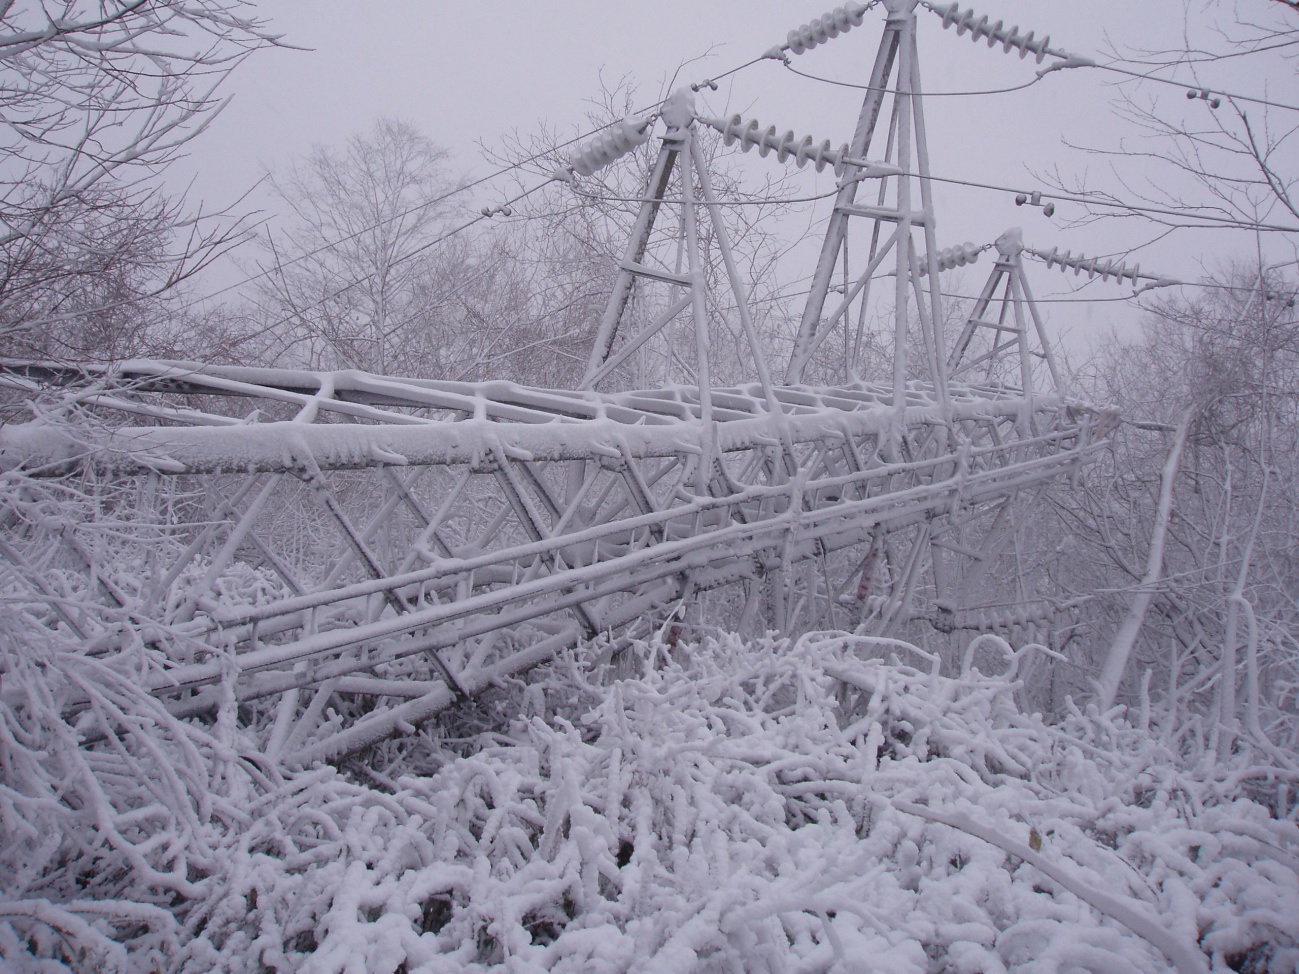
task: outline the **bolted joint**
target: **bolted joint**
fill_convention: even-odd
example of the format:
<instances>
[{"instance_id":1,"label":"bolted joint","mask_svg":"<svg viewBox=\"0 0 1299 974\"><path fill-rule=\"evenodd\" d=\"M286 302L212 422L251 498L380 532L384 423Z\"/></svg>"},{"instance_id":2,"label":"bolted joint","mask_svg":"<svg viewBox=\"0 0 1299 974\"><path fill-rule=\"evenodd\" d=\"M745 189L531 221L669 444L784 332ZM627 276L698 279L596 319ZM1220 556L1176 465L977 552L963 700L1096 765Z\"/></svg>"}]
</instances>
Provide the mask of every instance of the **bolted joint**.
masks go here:
<instances>
[{"instance_id":1,"label":"bolted joint","mask_svg":"<svg viewBox=\"0 0 1299 974\"><path fill-rule=\"evenodd\" d=\"M694 93L688 85L676 90L663 104L660 110L660 115L668 129L669 134L681 133L690 127L696 119L695 98Z\"/></svg>"},{"instance_id":2,"label":"bolted joint","mask_svg":"<svg viewBox=\"0 0 1299 974\"><path fill-rule=\"evenodd\" d=\"M993 242L1002 261L1012 261L1018 258L1024 249L1023 234L1022 228L1012 227L1005 231Z\"/></svg>"}]
</instances>

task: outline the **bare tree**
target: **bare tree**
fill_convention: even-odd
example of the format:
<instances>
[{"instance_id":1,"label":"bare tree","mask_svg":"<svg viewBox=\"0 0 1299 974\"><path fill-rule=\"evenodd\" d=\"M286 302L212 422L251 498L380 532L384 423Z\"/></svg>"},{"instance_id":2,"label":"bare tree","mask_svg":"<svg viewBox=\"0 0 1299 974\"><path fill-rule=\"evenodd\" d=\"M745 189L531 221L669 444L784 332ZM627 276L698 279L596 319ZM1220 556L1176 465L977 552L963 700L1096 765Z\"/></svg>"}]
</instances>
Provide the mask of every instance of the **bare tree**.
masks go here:
<instances>
[{"instance_id":1,"label":"bare tree","mask_svg":"<svg viewBox=\"0 0 1299 974\"><path fill-rule=\"evenodd\" d=\"M217 90L232 69L253 50L277 42L243 0L60 0L54 3L14 0L0 4L0 283L0 353L110 354L115 350L87 341L106 318L175 287L239 238L238 221L209 221L159 192L155 177L203 128L224 103Z\"/></svg>"},{"instance_id":2,"label":"bare tree","mask_svg":"<svg viewBox=\"0 0 1299 974\"><path fill-rule=\"evenodd\" d=\"M1296 729L1294 651L1299 635L1295 582L1299 541L1299 338L1291 299L1275 297L1295 290L1276 275L1237 269L1194 298L1163 301L1146 317L1140 342L1109 346L1099 395L1118 405L1129 422L1112 440L1108 454L1087 474L1090 489L1061 497L1055 508L1071 541L1059 546L1054 573L1084 599L1075 627L1084 634L1118 631L1110 647L1091 639L1094 658L1079 660L1091 674L1101 674L1100 701L1113 703L1123 678L1150 678L1179 727L1194 726L1228 750L1243 735L1259 744L1292 739Z\"/></svg>"},{"instance_id":3,"label":"bare tree","mask_svg":"<svg viewBox=\"0 0 1299 974\"><path fill-rule=\"evenodd\" d=\"M263 245L269 272L258 303L267 328L276 334L282 362L327 369L350 368L452 378L463 369L466 353L466 319L473 319L471 346L495 328L473 299L487 287L500 283L501 256L481 252L470 234L454 233L447 152L405 122L380 117L367 132L351 135L340 148L321 145L271 184L288 208L288 219L266 235Z\"/></svg>"},{"instance_id":4,"label":"bare tree","mask_svg":"<svg viewBox=\"0 0 1299 974\"><path fill-rule=\"evenodd\" d=\"M1120 190L1112 193L1082 180L1069 187L1097 202L1090 217L1129 216L1173 228L1239 226L1273 233L1293 227L1299 215L1299 112L1290 97L1299 32L1295 5L1288 0L1188 6L1181 45L1171 48L1114 50L1111 66L1132 76L1118 86L1116 113L1132 125L1116 144L1081 146L1089 153L1107 158Z\"/></svg>"}]
</instances>

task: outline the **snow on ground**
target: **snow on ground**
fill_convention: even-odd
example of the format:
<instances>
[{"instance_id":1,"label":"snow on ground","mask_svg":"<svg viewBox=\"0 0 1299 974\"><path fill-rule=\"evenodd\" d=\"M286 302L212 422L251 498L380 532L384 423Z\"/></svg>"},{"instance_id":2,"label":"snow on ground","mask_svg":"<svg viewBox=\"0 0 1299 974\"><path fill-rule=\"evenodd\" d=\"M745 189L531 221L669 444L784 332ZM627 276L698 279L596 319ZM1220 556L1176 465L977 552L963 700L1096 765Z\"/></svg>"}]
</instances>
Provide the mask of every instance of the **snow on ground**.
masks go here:
<instances>
[{"instance_id":1,"label":"snow on ground","mask_svg":"<svg viewBox=\"0 0 1299 974\"><path fill-rule=\"evenodd\" d=\"M593 672L574 657L500 693L513 725L460 746L429 775L361 785L329 767L284 774L257 763L227 711L209 731L174 720L93 661L36 654L0 637L5 677L29 690L5 695L0 717L0 955L14 971L123 970L363 972L544 971L623 972L1007 972L1294 971L1299 963L1299 834L1288 789L1250 753L1214 763L1193 740L1170 743L1155 722L1075 710L1055 723L1020 710L1010 647L984 636L979 660L1005 654L1008 662L943 678L918 650L896 642L830 633L787 643L729 637L690 646L638 645L611 668ZM78 746L57 714L57 696L72 684L97 686L96 712L133 727Z\"/></svg>"}]
</instances>

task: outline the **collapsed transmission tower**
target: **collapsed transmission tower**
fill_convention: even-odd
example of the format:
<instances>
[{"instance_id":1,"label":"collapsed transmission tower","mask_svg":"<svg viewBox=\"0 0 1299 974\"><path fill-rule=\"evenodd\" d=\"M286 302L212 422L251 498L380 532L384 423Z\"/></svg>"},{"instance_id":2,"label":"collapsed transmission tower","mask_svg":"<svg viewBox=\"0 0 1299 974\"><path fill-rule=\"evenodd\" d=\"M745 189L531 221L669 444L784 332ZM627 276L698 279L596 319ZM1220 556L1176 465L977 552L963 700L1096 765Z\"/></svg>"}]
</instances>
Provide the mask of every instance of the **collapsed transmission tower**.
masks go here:
<instances>
[{"instance_id":1,"label":"collapsed transmission tower","mask_svg":"<svg viewBox=\"0 0 1299 974\"><path fill-rule=\"evenodd\" d=\"M230 703L269 709L266 758L300 764L341 758L419 723L586 640L614 651L675 623L709 592L725 592L735 625L790 630L808 624L889 634L920 626L941 632L1029 623L1051 609L1048 602L994 611L979 600L1020 504L1103 446L1109 414L1067 398L1023 272L1021 235L1010 230L991 245L939 248L931 196L914 0L885 0L886 22L853 138L838 148L743 120L700 115L690 90L677 92L654 117L626 119L577 152L563 177L578 182L658 135L658 151L579 390L544 390L513 385L149 361L94 367L8 361L2 380L14 396L57 405L0 429L0 465L23 484L5 495L2 583L50 633L137 668L144 685L177 715L204 715ZM774 380L698 136L707 127L733 145L836 174L834 207L782 382ZM892 268L892 373L881 383L857 375L871 285ZM995 250L989 282L953 344L944 336L939 275ZM722 388L713 381L710 320L722 306L737 318L753 371L750 381ZM797 30L772 56L797 55L863 24L867 7L854 3ZM686 381L627 390L629 366L661 347ZM700 242L706 232L717 246L727 300L709 288ZM369 701L348 723L329 718L331 700L352 696ZM664 337L680 324L693 339L689 356ZM52 507L41 490L62 491L76 501ZM822 365L828 347L838 348L839 366Z\"/></svg>"}]
</instances>

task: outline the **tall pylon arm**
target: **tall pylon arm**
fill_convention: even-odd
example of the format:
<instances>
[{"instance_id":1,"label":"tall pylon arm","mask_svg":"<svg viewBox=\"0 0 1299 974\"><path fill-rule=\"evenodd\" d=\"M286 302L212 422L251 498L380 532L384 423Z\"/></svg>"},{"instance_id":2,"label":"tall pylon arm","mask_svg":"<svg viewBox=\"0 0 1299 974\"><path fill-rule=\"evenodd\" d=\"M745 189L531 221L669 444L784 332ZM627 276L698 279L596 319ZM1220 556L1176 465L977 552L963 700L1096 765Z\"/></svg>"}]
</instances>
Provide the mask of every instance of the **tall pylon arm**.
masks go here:
<instances>
[{"instance_id":1,"label":"tall pylon arm","mask_svg":"<svg viewBox=\"0 0 1299 974\"><path fill-rule=\"evenodd\" d=\"M598 327L592 346L585 375L579 388L588 389L594 386L601 368L609 357L623 315L630 300L635 279L639 274L650 236L680 154L680 142L665 137L648 182L646 197L642 202L616 277L605 312Z\"/></svg>"},{"instance_id":2,"label":"tall pylon arm","mask_svg":"<svg viewBox=\"0 0 1299 974\"><path fill-rule=\"evenodd\" d=\"M704 211L723 262L726 278L758 376L773 414L783 412L765 363L765 352L749 312L747 292L739 274L704 157L696 143L695 124L698 119L692 90L682 87L665 102L659 114L666 128L662 144L625 253L619 264L614 288L593 344L582 389L594 389L690 307L695 335L696 357L694 379L701 389L701 407L708 413L709 344L705 269L702 263L701 225ZM663 310L635 334L618 341L618 335L637 279L668 285L672 291ZM672 271L653 259L653 236L657 215L665 202L682 208L676 240L677 268ZM800 163L815 157L819 168L834 161L817 157L815 152L800 155ZM667 198L675 175L680 185L680 198ZM583 172L574 160L574 172Z\"/></svg>"},{"instance_id":3,"label":"tall pylon arm","mask_svg":"<svg viewBox=\"0 0 1299 974\"><path fill-rule=\"evenodd\" d=\"M787 385L800 383L811 355L812 346L824 307L827 292L841 252L849 218L848 209L855 201L859 181L850 178L843 181L835 198L835 205L831 215L785 378ZM851 157L859 158L867 155L881 110L888 79L891 75L905 24L900 24L890 17L881 39L868 88L849 149Z\"/></svg>"}]
</instances>

